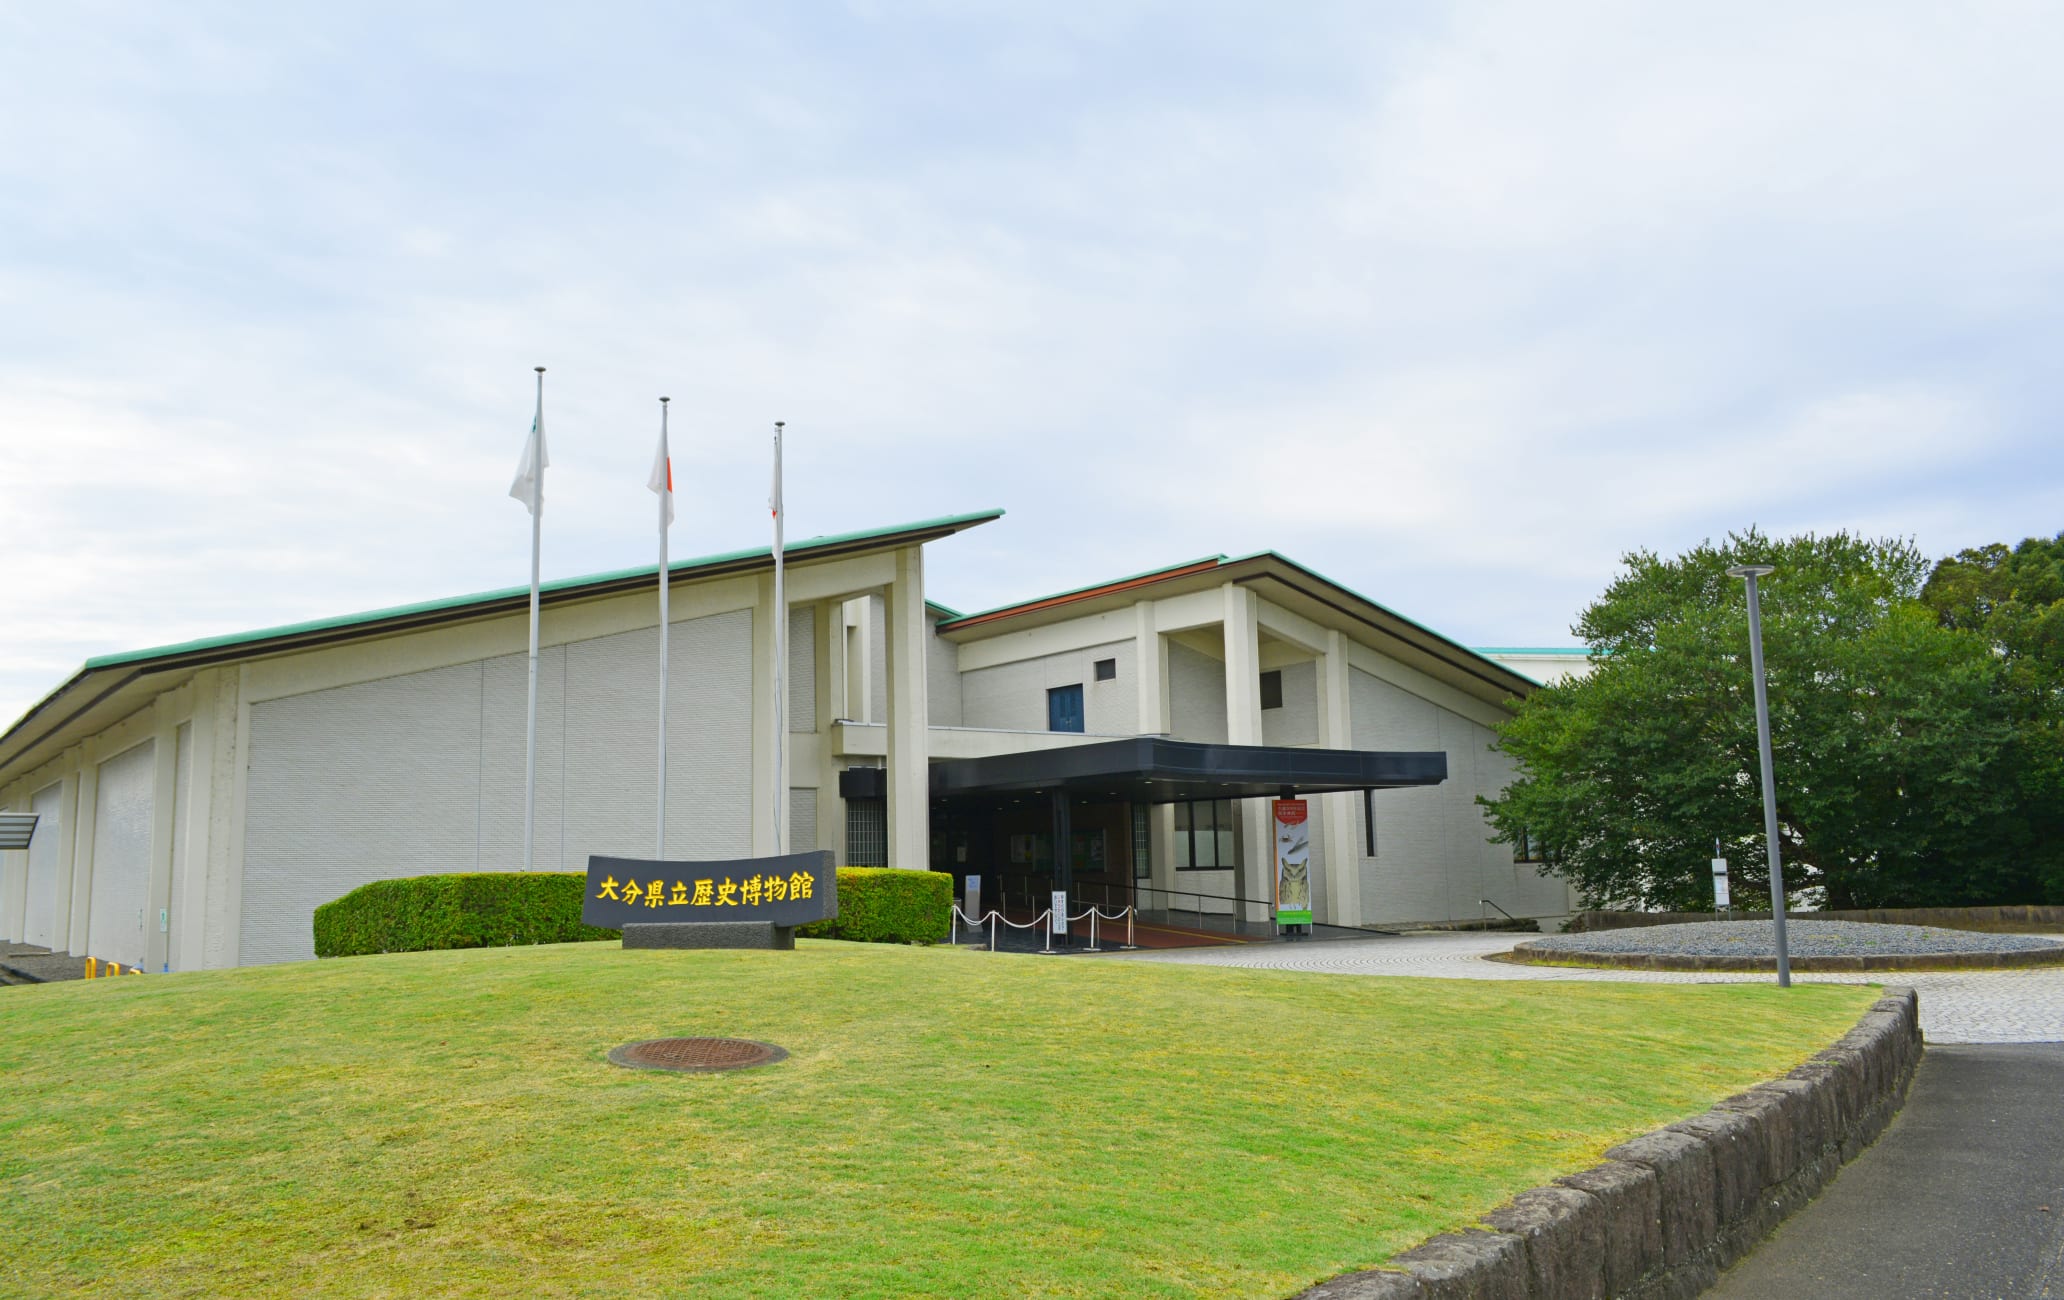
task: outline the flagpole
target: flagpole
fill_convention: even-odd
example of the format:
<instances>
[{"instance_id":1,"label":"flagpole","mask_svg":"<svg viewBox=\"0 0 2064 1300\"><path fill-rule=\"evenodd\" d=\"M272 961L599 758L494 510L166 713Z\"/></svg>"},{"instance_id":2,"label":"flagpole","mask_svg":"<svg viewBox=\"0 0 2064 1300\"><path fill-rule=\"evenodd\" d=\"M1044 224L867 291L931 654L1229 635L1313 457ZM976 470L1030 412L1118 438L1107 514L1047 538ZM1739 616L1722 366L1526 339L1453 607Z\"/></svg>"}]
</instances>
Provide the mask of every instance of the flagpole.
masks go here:
<instances>
[{"instance_id":1,"label":"flagpole","mask_svg":"<svg viewBox=\"0 0 2064 1300\"><path fill-rule=\"evenodd\" d=\"M533 466L531 501L532 531L528 661L528 696L526 730L526 766L524 868L526 872L533 870L536 779L536 730L538 690L541 535L541 488L543 471L542 436L542 384L545 367L537 365L537 399L533 438L537 441L538 463Z\"/></svg>"},{"instance_id":2,"label":"flagpole","mask_svg":"<svg viewBox=\"0 0 2064 1300\"><path fill-rule=\"evenodd\" d=\"M667 491L659 494L658 510L659 536L658 586L660 673L658 692L658 786L657 795L656 860L665 860L666 854L667 733L667 695L669 652L669 601L668 534L671 481L667 431L669 397L661 396L662 426L661 451L668 479Z\"/></svg>"},{"instance_id":3,"label":"flagpole","mask_svg":"<svg viewBox=\"0 0 2064 1300\"><path fill-rule=\"evenodd\" d=\"M772 797L774 843L776 855L787 853L788 836L784 813L786 772L785 756L786 726L786 694L785 679L788 621L784 590L784 508L782 496L782 435L785 421L776 421L774 425L774 455L772 507L773 524L773 613L774 775Z\"/></svg>"}]
</instances>

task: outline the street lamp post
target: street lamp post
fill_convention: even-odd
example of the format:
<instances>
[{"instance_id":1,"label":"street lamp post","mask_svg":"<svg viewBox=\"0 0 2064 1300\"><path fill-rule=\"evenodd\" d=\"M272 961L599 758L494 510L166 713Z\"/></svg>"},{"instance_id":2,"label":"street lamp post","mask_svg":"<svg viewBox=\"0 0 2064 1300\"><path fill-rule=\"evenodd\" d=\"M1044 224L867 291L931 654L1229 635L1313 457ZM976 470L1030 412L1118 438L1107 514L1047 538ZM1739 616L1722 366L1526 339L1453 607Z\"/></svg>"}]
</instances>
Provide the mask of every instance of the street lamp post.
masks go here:
<instances>
[{"instance_id":1,"label":"street lamp post","mask_svg":"<svg viewBox=\"0 0 2064 1300\"><path fill-rule=\"evenodd\" d=\"M1773 565L1747 564L1728 568L1727 574L1746 580L1752 668L1758 735L1762 794L1774 921L1778 981L1779 987L1789 987L1791 982L1786 925L1786 903L1782 872L1775 796L1770 722L1762 643L1758 579L1775 571Z\"/></svg>"}]
</instances>

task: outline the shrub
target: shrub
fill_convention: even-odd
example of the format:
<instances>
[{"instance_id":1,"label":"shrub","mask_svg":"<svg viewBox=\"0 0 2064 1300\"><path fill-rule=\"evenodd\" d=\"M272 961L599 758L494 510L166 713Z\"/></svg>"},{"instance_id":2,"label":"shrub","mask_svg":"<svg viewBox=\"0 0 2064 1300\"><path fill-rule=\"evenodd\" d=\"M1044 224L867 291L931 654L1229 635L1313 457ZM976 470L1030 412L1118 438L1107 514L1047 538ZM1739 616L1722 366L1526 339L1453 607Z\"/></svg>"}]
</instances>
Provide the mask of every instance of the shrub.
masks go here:
<instances>
[{"instance_id":1,"label":"shrub","mask_svg":"<svg viewBox=\"0 0 2064 1300\"><path fill-rule=\"evenodd\" d=\"M843 867L837 870L839 917L798 928L797 935L871 942L932 944L943 941L948 935L949 910L953 893L952 875L925 870Z\"/></svg>"},{"instance_id":2,"label":"shrub","mask_svg":"<svg viewBox=\"0 0 2064 1300\"><path fill-rule=\"evenodd\" d=\"M314 910L314 946L318 957L619 938L619 931L583 925L580 919L585 895L585 875L567 872L475 873L422 876L372 882Z\"/></svg>"},{"instance_id":3,"label":"shrub","mask_svg":"<svg viewBox=\"0 0 2064 1300\"><path fill-rule=\"evenodd\" d=\"M317 957L615 939L621 932L581 924L586 878L579 872L447 874L375 881L315 909L314 942ZM798 935L870 942L931 944L946 938L954 878L945 873L881 868L839 868L837 874L839 917L799 928Z\"/></svg>"}]
</instances>

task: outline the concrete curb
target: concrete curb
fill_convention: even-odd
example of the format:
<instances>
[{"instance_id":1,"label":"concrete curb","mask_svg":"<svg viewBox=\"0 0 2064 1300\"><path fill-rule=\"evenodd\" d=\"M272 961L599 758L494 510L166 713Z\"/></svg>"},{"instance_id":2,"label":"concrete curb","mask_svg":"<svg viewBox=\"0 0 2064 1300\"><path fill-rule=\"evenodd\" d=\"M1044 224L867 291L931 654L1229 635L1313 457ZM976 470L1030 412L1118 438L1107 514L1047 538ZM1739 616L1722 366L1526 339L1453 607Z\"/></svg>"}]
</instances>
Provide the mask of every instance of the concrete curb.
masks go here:
<instances>
[{"instance_id":1,"label":"concrete curb","mask_svg":"<svg viewBox=\"0 0 2064 1300\"><path fill-rule=\"evenodd\" d=\"M1801 972L1917 972L1977 970L2064 966L2064 944L2045 949L1933 954L1886 954L1870 956L1792 956L1791 969ZM1492 954L1486 959L1531 965L1579 966L1611 969L1707 972L1773 972L1776 968L1775 957L1585 952L1520 942L1508 954Z\"/></svg>"},{"instance_id":2,"label":"concrete curb","mask_svg":"<svg viewBox=\"0 0 2064 1300\"><path fill-rule=\"evenodd\" d=\"M1482 1227L1437 1236L1394 1257L1386 1269L1343 1275L1300 1293L1298 1300L1672 1300L1696 1296L1829 1182L1842 1165L1875 1141L1901 1105L1923 1049L1914 990L1891 989L1842 1038L1785 1076L1725 1099L1704 1113L1614 1147L1603 1164L1526 1192L1482 1217Z\"/></svg>"}]
</instances>

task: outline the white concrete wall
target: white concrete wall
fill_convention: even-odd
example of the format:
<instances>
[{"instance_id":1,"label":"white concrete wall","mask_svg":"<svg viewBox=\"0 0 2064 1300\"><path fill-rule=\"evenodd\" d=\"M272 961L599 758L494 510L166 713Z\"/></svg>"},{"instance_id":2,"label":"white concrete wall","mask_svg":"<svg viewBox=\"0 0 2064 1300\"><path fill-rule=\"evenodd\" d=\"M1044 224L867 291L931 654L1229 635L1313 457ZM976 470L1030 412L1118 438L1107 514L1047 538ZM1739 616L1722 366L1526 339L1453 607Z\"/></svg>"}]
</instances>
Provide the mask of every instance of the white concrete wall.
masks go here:
<instances>
[{"instance_id":1,"label":"white concrete wall","mask_svg":"<svg viewBox=\"0 0 2064 1300\"><path fill-rule=\"evenodd\" d=\"M516 654L268 700L252 707L239 955L242 964L311 957L313 908L372 880L458 870L517 870L522 864L527 659ZM654 627L547 647L540 655L535 869L582 870L590 853L648 857L653 846L655 735L651 704L658 631ZM751 622L747 610L678 622L670 633L668 856L720 858L751 852Z\"/></svg>"},{"instance_id":2,"label":"white concrete wall","mask_svg":"<svg viewBox=\"0 0 2064 1300\"><path fill-rule=\"evenodd\" d=\"M956 727L963 725L962 675L959 668L959 647L954 643L940 638L936 631L940 618L927 614L926 669L929 725Z\"/></svg>"},{"instance_id":3,"label":"white concrete wall","mask_svg":"<svg viewBox=\"0 0 2064 1300\"><path fill-rule=\"evenodd\" d=\"M146 956L145 910L149 892L156 769L155 742L147 741L99 764L93 841L86 955L131 966L143 966Z\"/></svg>"},{"instance_id":4,"label":"white concrete wall","mask_svg":"<svg viewBox=\"0 0 2064 1300\"><path fill-rule=\"evenodd\" d=\"M1320 739L1318 708L1318 666L1313 660L1286 664L1281 668L1283 688L1283 707L1262 710L1263 743L1273 746L1316 746Z\"/></svg>"},{"instance_id":5,"label":"white concrete wall","mask_svg":"<svg viewBox=\"0 0 2064 1300\"><path fill-rule=\"evenodd\" d=\"M791 606L786 648L787 727L789 731L809 733L816 730L817 698L815 639L817 632L814 606Z\"/></svg>"},{"instance_id":6,"label":"white concrete wall","mask_svg":"<svg viewBox=\"0 0 2064 1300\"><path fill-rule=\"evenodd\" d=\"M1045 731L1048 727L1048 689L1077 684L1083 686L1086 734L1131 735L1137 732L1138 707L1137 702L1138 679L1134 642L1124 641L1060 652L969 671L961 675L962 726L1020 731ZM1114 659L1117 674L1114 680L1099 682L1094 679L1093 664L1099 659Z\"/></svg>"},{"instance_id":7,"label":"white concrete wall","mask_svg":"<svg viewBox=\"0 0 2064 1300\"><path fill-rule=\"evenodd\" d=\"M1492 729L1358 669L1350 671L1355 746L1362 749L1445 752L1449 767L1449 780L1436 787L1379 791L1373 794L1378 853L1361 861L1362 906L1365 923L1440 921L1480 917L1486 897L1516 916L1558 915L1569 910L1564 884L1513 863L1511 846L1489 842L1490 826L1475 798L1499 794L1511 777L1511 759L1490 750L1496 738Z\"/></svg>"},{"instance_id":8,"label":"white concrete wall","mask_svg":"<svg viewBox=\"0 0 2064 1300\"><path fill-rule=\"evenodd\" d=\"M1226 679L1224 662L1171 640L1167 645L1171 733L1176 739L1210 743L1227 743Z\"/></svg>"},{"instance_id":9,"label":"white concrete wall","mask_svg":"<svg viewBox=\"0 0 2064 1300\"><path fill-rule=\"evenodd\" d=\"M65 944L59 929L59 911L62 870L61 848L69 812L64 806L64 784L55 782L33 793L29 809L40 817L27 854L27 871L25 908L21 933L24 942L61 950Z\"/></svg>"},{"instance_id":10,"label":"white concrete wall","mask_svg":"<svg viewBox=\"0 0 2064 1300\"><path fill-rule=\"evenodd\" d=\"M1553 652L1518 650L1485 650L1479 652L1486 658L1505 666L1543 684L1554 684L1560 681L1587 677L1597 665L1587 652Z\"/></svg>"}]
</instances>

